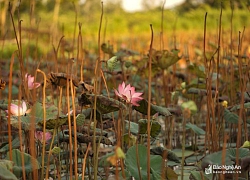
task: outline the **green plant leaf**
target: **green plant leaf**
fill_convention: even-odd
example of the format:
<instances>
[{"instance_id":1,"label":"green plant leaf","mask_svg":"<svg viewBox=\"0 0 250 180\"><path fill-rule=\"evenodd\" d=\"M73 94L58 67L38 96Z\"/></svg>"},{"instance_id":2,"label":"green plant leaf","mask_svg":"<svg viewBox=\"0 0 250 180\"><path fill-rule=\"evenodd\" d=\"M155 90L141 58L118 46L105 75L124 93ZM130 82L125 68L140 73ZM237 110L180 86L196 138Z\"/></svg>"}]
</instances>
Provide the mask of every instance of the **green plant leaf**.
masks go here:
<instances>
[{"instance_id":1,"label":"green plant leaf","mask_svg":"<svg viewBox=\"0 0 250 180\"><path fill-rule=\"evenodd\" d=\"M224 117L225 121L229 123L233 123L237 124L239 119L239 116L234 113L230 112L228 109L225 109L224 112Z\"/></svg>"},{"instance_id":2,"label":"green plant leaf","mask_svg":"<svg viewBox=\"0 0 250 180\"><path fill-rule=\"evenodd\" d=\"M85 120L85 115L83 114L78 114L76 117L76 125L78 126L82 126L84 124Z\"/></svg>"},{"instance_id":3,"label":"green plant leaf","mask_svg":"<svg viewBox=\"0 0 250 180\"><path fill-rule=\"evenodd\" d=\"M24 116L16 117L18 116L11 116L11 123L13 127L19 128L18 122L20 117L22 129L26 130L30 130L30 125L31 119L33 119L34 118L36 123L38 123L38 125L43 126L43 118L44 114L43 109L44 109L41 103L37 102L31 107L31 112L27 114ZM45 104L46 114L46 121L54 121L48 123L49 128L47 129L52 129L56 126L52 124L54 124L58 123L59 124L63 124L61 123L56 121L56 119L60 119L61 118L57 118L58 114L58 109L55 105L46 103L48 104ZM59 116L63 116L61 112L59 112ZM46 126L47 128L47 125Z\"/></svg>"},{"instance_id":4,"label":"green plant leaf","mask_svg":"<svg viewBox=\"0 0 250 180\"><path fill-rule=\"evenodd\" d=\"M204 135L205 133L206 132L202 129L193 124L189 123L186 124L186 129L190 129L196 133L198 135Z\"/></svg>"},{"instance_id":5,"label":"green plant leaf","mask_svg":"<svg viewBox=\"0 0 250 180\"><path fill-rule=\"evenodd\" d=\"M65 115L60 112L59 113L59 118L58 115L58 109L55 105L51 104L46 104L46 129L52 129L57 128L68 123L68 115ZM43 120L43 108L41 103L38 103L34 109L36 109L35 114L37 118L37 120L40 120L36 123L41 127L43 127L44 122ZM84 119L85 119L84 114L78 114L78 116L76 118L76 122L81 123L76 125L80 125ZM73 117L71 117L71 121L73 121ZM38 118L38 117L42 117L42 118Z\"/></svg>"},{"instance_id":6,"label":"green plant leaf","mask_svg":"<svg viewBox=\"0 0 250 180\"><path fill-rule=\"evenodd\" d=\"M203 159L204 156L202 155L195 154L192 156L188 157L185 159L185 163L189 164L193 164L198 162L202 159Z\"/></svg>"},{"instance_id":7,"label":"green plant leaf","mask_svg":"<svg viewBox=\"0 0 250 180\"><path fill-rule=\"evenodd\" d=\"M139 125L138 124L134 122L130 122L127 120L125 120L126 125L125 123L125 125L127 132L129 128L129 122L130 124L130 132L135 135L139 135L138 134Z\"/></svg>"},{"instance_id":8,"label":"green plant leaf","mask_svg":"<svg viewBox=\"0 0 250 180\"><path fill-rule=\"evenodd\" d=\"M181 158L182 156L182 149L174 149L171 151L177 155L177 157ZM195 152L194 151L186 150L185 149L184 156L187 157L188 157L194 154Z\"/></svg>"},{"instance_id":9,"label":"green plant leaf","mask_svg":"<svg viewBox=\"0 0 250 180\"><path fill-rule=\"evenodd\" d=\"M43 120L44 112L44 108L42 103L38 102L37 102L32 106L31 111L29 114L31 117L33 114L36 119L36 123L37 122L41 120ZM58 114L58 109L55 105L50 103L46 103L45 105L46 113L46 119L53 119L57 118ZM59 116L63 115L60 111L59 113Z\"/></svg>"},{"instance_id":10,"label":"green plant leaf","mask_svg":"<svg viewBox=\"0 0 250 180\"><path fill-rule=\"evenodd\" d=\"M250 141L245 141L241 147L244 148L250 148Z\"/></svg>"},{"instance_id":11,"label":"green plant leaf","mask_svg":"<svg viewBox=\"0 0 250 180\"><path fill-rule=\"evenodd\" d=\"M202 180L204 177L204 180L209 180L204 174L203 172L193 170L193 171L190 172L190 176L191 176L193 180ZM201 176L202 173L203 176Z\"/></svg>"},{"instance_id":12,"label":"green plant leaf","mask_svg":"<svg viewBox=\"0 0 250 180\"><path fill-rule=\"evenodd\" d=\"M140 53L131 49L127 49L126 47L126 49L122 48L123 49L120 49L115 53L117 57L118 56L120 58L128 56L133 56L141 54Z\"/></svg>"},{"instance_id":13,"label":"green plant leaf","mask_svg":"<svg viewBox=\"0 0 250 180\"><path fill-rule=\"evenodd\" d=\"M21 125L21 129L24 130L29 130L30 128L30 117L28 116L19 116L21 117L15 116L11 116L10 121L11 121L11 125L15 128L19 128L19 124L18 123L20 118Z\"/></svg>"},{"instance_id":14,"label":"green plant leaf","mask_svg":"<svg viewBox=\"0 0 250 180\"><path fill-rule=\"evenodd\" d=\"M237 105L233 106L230 110L231 111L239 110L241 107L241 105ZM250 102L246 103L244 103L243 108L248 109L250 108Z\"/></svg>"},{"instance_id":15,"label":"green plant leaf","mask_svg":"<svg viewBox=\"0 0 250 180\"><path fill-rule=\"evenodd\" d=\"M55 147L54 146L52 150L51 150L53 154L59 154L61 152L61 148L56 146Z\"/></svg>"},{"instance_id":16,"label":"green plant leaf","mask_svg":"<svg viewBox=\"0 0 250 180\"><path fill-rule=\"evenodd\" d=\"M151 108L150 115L152 116L157 113L159 113L159 115L167 116L171 116L172 115L169 111L168 108L166 108L164 107L151 104L151 106L150 104ZM142 100L138 102L139 106L133 106L133 110L134 109L139 112L145 115L147 115L147 111L148 101L144 99L142 99Z\"/></svg>"},{"instance_id":17,"label":"green plant leaf","mask_svg":"<svg viewBox=\"0 0 250 180\"><path fill-rule=\"evenodd\" d=\"M97 111L101 114L105 114L110 113L116 111L118 111L120 109L125 109L127 108L126 105L125 105L119 101L112 98L109 98L105 96L101 95L97 95L97 100L96 105ZM93 107L95 99L95 95L91 94L82 94L78 99L79 105L83 106L84 105L92 105Z\"/></svg>"},{"instance_id":18,"label":"green plant leaf","mask_svg":"<svg viewBox=\"0 0 250 180\"><path fill-rule=\"evenodd\" d=\"M89 142L93 143L94 139L94 138L95 137L91 136L84 134L84 135L80 133L78 133L77 138L78 142L81 143L91 143ZM96 136L95 140L97 141L95 141L96 143L100 142L107 145L111 145L113 144L110 139L109 139L106 137L100 136Z\"/></svg>"},{"instance_id":19,"label":"green plant leaf","mask_svg":"<svg viewBox=\"0 0 250 180\"><path fill-rule=\"evenodd\" d=\"M169 167L165 167L165 171L166 179L169 180L178 180L178 175L174 170Z\"/></svg>"},{"instance_id":20,"label":"green plant leaf","mask_svg":"<svg viewBox=\"0 0 250 180\"><path fill-rule=\"evenodd\" d=\"M161 174L157 173L153 168L150 168L150 173L152 174L152 178L153 180L157 180L161 179Z\"/></svg>"},{"instance_id":21,"label":"green plant leaf","mask_svg":"<svg viewBox=\"0 0 250 180\"><path fill-rule=\"evenodd\" d=\"M160 134L161 130L161 126L159 122L155 121L152 121L151 119L150 124L151 124L150 127L151 127L150 132L151 137L155 138L156 137ZM139 132L137 133L142 134L147 134L147 126L148 120L146 119L140 119L138 122L139 128Z\"/></svg>"},{"instance_id":22,"label":"green plant leaf","mask_svg":"<svg viewBox=\"0 0 250 180\"><path fill-rule=\"evenodd\" d=\"M201 67L195 64L191 65L188 66L188 71L193 74L200 78L205 78L206 76L204 72L204 71L200 68Z\"/></svg>"},{"instance_id":23,"label":"green plant leaf","mask_svg":"<svg viewBox=\"0 0 250 180\"><path fill-rule=\"evenodd\" d=\"M202 89L206 89L206 83L207 82L203 81L204 80L199 78L196 78L192 79L189 83L188 85L187 83L185 89L194 88Z\"/></svg>"},{"instance_id":24,"label":"green plant leaf","mask_svg":"<svg viewBox=\"0 0 250 180\"><path fill-rule=\"evenodd\" d=\"M163 155L164 151L166 152L168 161L173 161L177 163L180 163L180 159L179 158L174 152L163 147L157 146L159 147L154 147L150 149L151 153L151 154L156 155L164 156Z\"/></svg>"},{"instance_id":25,"label":"green plant leaf","mask_svg":"<svg viewBox=\"0 0 250 180\"><path fill-rule=\"evenodd\" d=\"M12 87L11 92L12 90L12 95L18 95L19 91L18 87L16 85L12 85ZM7 94L8 94L9 91L9 87L8 86L2 91Z\"/></svg>"},{"instance_id":26,"label":"green plant leaf","mask_svg":"<svg viewBox=\"0 0 250 180\"><path fill-rule=\"evenodd\" d=\"M0 179L3 180L18 180L18 178L9 170L5 167L0 164L0 173L1 171L0 175Z\"/></svg>"},{"instance_id":27,"label":"green plant leaf","mask_svg":"<svg viewBox=\"0 0 250 180\"><path fill-rule=\"evenodd\" d=\"M128 133L125 133L123 136L124 143L127 145L132 146L130 145L135 145L137 141L137 137L132 134L130 134L130 137Z\"/></svg>"},{"instance_id":28,"label":"green plant leaf","mask_svg":"<svg viewBox=\"0 0 250 180\"><path fill-rule=\"evenodd\" d=\"M195 114L197 111L198 110L196 105L195 102L190 100L191 101L183 102L181 105L181 107L183 110L187 108L188 109L190 110L192 114Z\"/></svg>"},{"instance_id":29,"label":"green plant leaf","mask_svg":"<svg viewBox=\"0 0 250 180\"><path fill-rule=\"evenodd\" d=\"M12 149L19 148L20 146L20 139L21 138L17 137L13 140L12 141ZM7 144L2 147L1 146L0 153L4 153L8 151L9 151L9 143L7 143ZM24 141L24 139L25 139L23 135L22 136L22 141Z\"/></svg>"},{"instance_id":30,"label":"green plant leaf","mask_svg":"<svg viewBox=\"0 0 250 180\"><path fill-rule=\"evenodd\" d=\"M223 151L219 151L208 155L204 157L201 164L202 168L203 169L204 169L209 165L222 165L222 155ZM226 149L225 153L225 165L231 165L235 164L236 154L236 148L229 148L231 149ZM243 158L250 155L250 153L249 149L243 148L239 148L239 158Z\"/></svg>"},{"instance_id":31,"label":"green plant leaf","mask_svg":"<svg viewBox=\"0 0 250 180\"><path fill-rule=\"evenodd\" d=\"M99 110L100 114L105 114L110 113L116 111L117 111L121 108L126 109L126 106L122 103L117 100L111 98L105 97L107 96L98 95L97 100L97 105L96 103L97 109L98 112ZM94 99L92 99L92 103L94 103Z\"/></svg>"},{"instance_id":32,"label":"green plant leaf","mask_svg":"<svg viewBox=\"0 0 250 180\"><path fill-rule=\"evenodd\" d=\"M109 71L114 71L114 70L116 66L118 61L117 56L115 56L111 57L108 61L107 59L107 67Z\"/></svg>"},{"instance_id":33,"label":"green plant leaf","mask_svg":"<svg viewBox=\"0 0 250 180\"><path fill-rule=\"evenodd\" d=\"M230 148L228 149L227 150L228 156L231 160L235 162L237 155L236 148ZM245 148L239 148L239 158L243 158L250 155L250 150Z\"/></svg>"},{"instance_id":34,"label":"green plant leaf","mask_svg":"<svg viewBox=\"0 0 250 180\"><path fill-rule=\"evenodd\" d=\"M160 115L167 116L171 116L172 115L169 110L169 109L164 107L151 104L151 108L155 111ZM152 115L154 115L153 113Z\"/></svg>"},{"instance_id":35,"label":"green plant leaf","mask_svg":"<svg viewBox=\"0 0 250 180\"><path fill-rule=\"evenodd\" d=\"M94 112L95 111L91 108L86 108L88 109L84 109L83 108L82 113L85 117L85 119L90 119ZM101 115L97 110L96 113L96 119L100 121L101 119L102 117L103 119L103 115Z\"/></svg>"},{"instance_id":36,"label":"green plant leaf","mask_svg":"<svg viewBox=\"0 0 250 180\"><path fill-rule=\"evenodd\" d=\"M46 122L46 129L52 129L57 128L67 123L68 121L68 116L66 115L53 119L47 119ZM38 124L39 126L43 127L44 123L43 119L42 121L39 121Z\"/></svg>"},{"instance_id":37,"label":"green plant leaf","mask_svg":"<svg viewBox=\"0 0 250 180\"><path fill-rule=\"evenodd\" d=\"M178 55L179 51L178 49L175 49L170 51L166 50L158 51L153 50L152 57L153 58L152 61L152 65L154 65L163 70L163 69L167 69L168 68L172 65L179 61L181 59Z\"/></svg>"},{"instance_id":38,"label":"green plant leaf","mask_svg":"<svg viewBox=\"0 0 250 180\"><path fill-rule=\"evenodd\" d=\"M40 169L41 167L38 161L33 157L26 153L20 152L21 151L17 149L13 149L12 152L12 160L14 163L13 172L17 177L21 177L22 175L22 158L21 158L23 155L24 159L24 168L26 173L29 173L33 171L33 170ZM9 151L7 154L7 159L11 159L9 157Z\"/></svg>"},{"instance_id":39,"label":"green plant leaf","mask_svg":"<svg viewBox=\"0 0 250 180\"><path fill-rule=\"evenodd\" d=\"M136 180L140 180L139 179L138 167L139 167L141 174L141 178L143 179L147 179L147 148L143 145L139 145L141 144L133 146L130 148L129 148L126 154L125 163L126 166L132 177L133 176ZM150 155L150 162L151 172L153 170L155 174L154 175L158 174L161 175L162 167L162 157L157 155ZM139 164L137 166L137 159L139 160ZM138 146L138 150L137 152L137 147L135 146ZM152 175L151 173L151 179L152 177L153 179Z\"/></svg>"},{"instance_id":40,"label":"green plant leaf","mask_svg":"<svg viewBox=\"0 0 250 180\"><path fill-rule=\"evenodd\" d=\"M132 108L141 113L145 115L147 115L147 113L148 101L144 99L143 99L138 102L139 106L132 106ZM157 113L152 107L151 105L151 109L150 114L152 116Z\"/></svg>"},{"instance_id":41,"label":"green plant leaf","mask_svg":"<svg viewBox=\"0 0 250 180\"><path fill-rule=\"evenodd\" d=\"M123 173L121 170L119 173L119 179L121 180L131 180L131 177L129 176L131 176L128 170L126 169L124 169L124 172L126 178L124 179L122 173Z\"/></svg>"},{"instance_id":42,"label":"green plant leaf","mask_svg":"<svg viewBox=\"0 0 250 180\"><path fill-rule=\"evenodd\" d=\"M1 102L0 103L0 109L4 111L8 110L8 102L3 101Z\"/></svg>"},{"instance_id":43,"label":"green plant leaf","mask_svg":"<svg viewBox=\"0 0 250 180\"><path fill-rule=\"evenodd\" d=\"M113 55L114 54L113 51L113 45L108 45L105 43L104 42L101 46L101 50L105 53L110 54L108 55Z\"/></svg>"},{"instance_id":44,"label":"green plant leaf","mask_svg":"<svg viewBox=\"0 0 250 180\"><path fill-rule=\"evenodd\" d=\"M8 170L12 170L13 168L14 163L12 161L4 159L0 159L0 166L7 168Z\"/></svg>"},{"instance_id":45,"label":"green plant leaf","mask_svg":"<svg viewBox=\"0 0 250 180\"><path fill-rule=\"evenodd\" d=\"M202 96L206 96L207 94L207 90L205 89L193 88L189 88L187 92L189 94L196 94ZM212 91L211 89L212 93L214 93L213 89Z\"/></svg>"}]
</instances>

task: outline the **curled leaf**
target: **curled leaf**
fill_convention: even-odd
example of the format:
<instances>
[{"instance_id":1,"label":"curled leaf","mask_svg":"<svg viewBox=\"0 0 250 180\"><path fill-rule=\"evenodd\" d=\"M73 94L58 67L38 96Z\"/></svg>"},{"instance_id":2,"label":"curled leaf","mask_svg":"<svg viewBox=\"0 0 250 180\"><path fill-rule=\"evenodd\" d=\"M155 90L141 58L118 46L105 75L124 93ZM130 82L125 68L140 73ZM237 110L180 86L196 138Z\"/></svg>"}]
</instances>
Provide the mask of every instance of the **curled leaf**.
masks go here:
<instances>
[{"instance_id":1,"label":"curled leaf","mask_svg":"<svg viewBox=\"0 0 250 180\"><path fill-rule=\"evenodd\" d=\"M107 61L107 67L109 71L114 71L114 70L116 66L118 61L117 56L114 56L108 60Z\"/></svg>"},{"instance_id":2,"label":"curled leaf","mask_svg":"<svg viewBox=\"0 0 250 180\"><path fill-rule=\"evenodd\" d=\"M52 150L51 150L53 154L59 154L61 150L60 147L55 146Z\"/></svg>"},{"instance_id":3,"label":"curled leaf","mask_svg":"<svg viewBox=\"0 0 250 180\"><path fill-rule=\"evenodd\" d=\"M169 110L168 108L164 107L151 104L150 107L151 105L151 109L150 113L152 116L157 113L160 115L166 116L170 116L172 115ZM134 109L139 112L145 115L147 115L147 111L148 101L144 99L142 99L142 100L138 102L139 106L133 106L133 110Z\"/></svg>"}]
</instances>

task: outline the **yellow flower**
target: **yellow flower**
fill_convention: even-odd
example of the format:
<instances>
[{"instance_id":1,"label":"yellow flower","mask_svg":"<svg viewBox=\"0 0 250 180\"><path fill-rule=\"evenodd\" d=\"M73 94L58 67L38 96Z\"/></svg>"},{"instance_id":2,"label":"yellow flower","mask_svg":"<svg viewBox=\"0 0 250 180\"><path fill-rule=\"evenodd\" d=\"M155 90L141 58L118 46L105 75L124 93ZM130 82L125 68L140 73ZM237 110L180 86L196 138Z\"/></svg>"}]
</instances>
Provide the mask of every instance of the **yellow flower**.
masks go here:
<instances>
[{"instance_id":1,"label":"yellow flower","mask_svg":"<svg viewBox=\"0 0 250 180\"><path fill-rule=\"evenodd\" d=\"M221 105L226 108L228 106L228 102L224 100L225 101L221 102Z\"/></svg>"}]
</instances>

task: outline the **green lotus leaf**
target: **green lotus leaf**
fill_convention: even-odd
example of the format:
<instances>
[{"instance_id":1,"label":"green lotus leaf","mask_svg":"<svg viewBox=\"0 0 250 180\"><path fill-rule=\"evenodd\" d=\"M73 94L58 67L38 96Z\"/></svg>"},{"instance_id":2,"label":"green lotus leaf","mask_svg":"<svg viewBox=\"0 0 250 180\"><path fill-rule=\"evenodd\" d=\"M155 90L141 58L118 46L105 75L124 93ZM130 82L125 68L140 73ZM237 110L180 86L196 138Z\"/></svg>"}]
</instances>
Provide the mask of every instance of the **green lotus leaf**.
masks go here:
<instances>
[{"instance_id":1,"label":"green lotus leaf","mask_svg":"<svg viewBox=\"0 0 250 180\"><path fill-rule=\"evenodd\" d=\"M239 110L241 107L241 105L237 105L233 106L230 110L231 111ZM243 108L248 109L250 108L250 102L246 103L244 103Z\"/></svg>"},{"instance_id":2,"label":"green lotus leaf","mask_svg":"<svg viewBox=\"0 0 250 180\"><path fill-rule=\"evenodd\" d=\"M193 170L193 171L190 172L190 177L194 180L200 180L204 178L204 180L207 180L211 179L207 177L207 175L202 172Z\"/></svg>"},{"instance_id":3,"label":"green lotus leaf","mask_svg":"<svg viewBox=\"0 0 250 180\"><path fill-rule=\"evenodd\" d=\"M126 106L122 103L119 101L112 98L109 98L105 96L101 95L97 95L96 107L97 111L101 114L105 114L110 113L116 111L118 111L120 109L126 109ZM78 99L79 105L83 106L84 105L92 105L93 107L95 100L95 95L91 94L82 94Z\"/></svg>"},{"instance_id":4,"label":"green lotus leaf","mask_svg":"<svg viewBox=\"0 0 250 180\"><path fill-rule=\"evenodd\" d=\"M138 171L140 171L141 177L143 179L147 179L147 148L143 145L135 145L128 149L128 150L126 154L125 163L126 166L131 175L132 176L136 179L134 180L138 180L140 179ZM154 177L161 175L162 169L162 157L157 155L150 155L150 159L151 177L150 179L153 179L153 175L154 173ZM138 162L137 160L138 158Z\"/></svg>"},{"instance_id":5,"label":"green lotus leaf","mask_svg":"<svg viewBox=\"0 0 250 180\"><path fill-rule=\"evenodd\" d=\"M12 170L14 165L14 163L12 161L4 159L0 159L0 166L3 167L7 168L8 170Z\"/></svg>"},{"instance_id":6,"label":"green lotus leaf","mask_svg":"<svg viewBox=\"0 0 250 180\"><path fill-rule=\"evenodd\" d=\"M191 65L189 65L188 68L189 72L195 75L200 78L205 78L206 76L204 70L201 69L201 67L195 64Z\"/></svg>"},{"instance_id":7,"label":"green lotus leaf","mask_svg":"<svg viewBox=\"0 0 250 180\"><path fill-rule=\"evenodd\" d=\"M17 149L13 149L12 152L12 160L14 163L13 169L13 173L18 177L21 177L23 172L22 155L24 159L24 168L26 173L29 173L37 169L40 169L41 167L38 161L33 157L26 153L24 153ZM7 155L7 159L10 159L10 152L8 152Z\"/></svg>"},{"instance_id":8,"label":"green lotus leaf","mask_svg":"<svg viewBox=\"0 0 250 180\"><path fill-rule=\"evenodd\" d=\"M193 124L189 123L186 124L186 129L190 129L196 133L198 135L204 135L205 133L205 131L197 126Z\"/></svg>"},{"instance_id":9,"label":"green lotus leaf","mask_svg":"<svg viewBox=\"0 0 250 180\"><path fill-rule=\"evenodd\" d=\"M137 141L137 137L131 134L130 133L130 137L128 133L127 133L123 135L123 140L125 144L131 146L131 145L135 145Z\"/></svg>"},{"instance_id":10,"label":"green lotus leaf","mask_svg":"<svg viewBox=\"0 0 250 180\"><path fill-rule=\"evenodd\" d=\"M206 156L204 158L202 161L201 165L204 170L208 165L222 165L222 157L223 151L219 151L214 153L213 153ZM225 154L225 165L231 165L235 164L236 154L236 148L229 148L231 149L226 149ZM249 149L244 148L240 148L238 149L239 153L239 158L243 158L250 155L250 153Z\"/></svg>"},{"instance_id":11,"label":"green lotus leaf","mask_svg":"<svg viewBox=\"0 0 250 180\"><path fill-rule=\"evenodd\" d=\"M115 56L111 57L108 61L107 59L107 67L109 71L114 71L114 70L116 66L118 61L117 56Z\"/></svg>"},{"instance_id":12,"label":"green lotus leaf","mask_svg":"<svg viewBox=\"0 0 250 180\"><path fill-rule=\"evenodd\" d=\"M57 128L63 125L67 124L68 120L68 116L66 115L53 119L48 119L45 121L46 127L46 129L52 129ZM44 121L42 120L43 121L39 121L37 124L42 127L44 126ZM73 120L72 118L71 120Z\"/></svg>"},{"instance_id":13,"label":"green lotus leaf","mask_svg":"<svg viewBox=\"0 0 250 180\"><path fill-rule=\"evenodd\" d=\"M182 156L182 149L173 149L172 152L176 154L177 157L181 158ZM195 152L194 151L186 150L184 152L184 156L187 157L188 157L194 154Z\"/></svg>"},{"instance_id":14,"label":"green lotus leaf","mask_svg":"<svg viewBox=\"0 0 250 180\"><path fill-rule=\"evenodd\" d=\"M181 108L183 109L187 109L186 108L190 110L192 114L195 114L197 111L198 110L196 105L195 102L190 100L190 101L185 102L181 104Z\"/></svg>"},{"instance_id":15,"label":"green lotus leaf","mask_svg":"<svg viewBox=\"0 0 250 180\"><path fill-rule=\"evenodd\" d=\"M76 117L76 125L78 126L82 126L84 124L85 120L85 115L83 114L78 114Z\"/></svg>"},{"instance_id":16,"label":"green lotus leaf","mask_svg":"<svg viewBox=\"0 0 250 180\"><path fill-rule=\"evenodd\" d=\"M0 175L0 179L3 180L18 180L18 178L8 169L4 166L3 167L0 163L0 173L1 171Z\"/></svg>"},{"instance_id":17,"label":"green lotus leaf","mask_svg":"<svg viewBox=\"0 0 250 180\"><path fill-rule=\"evenodd\" d=\"M53 154L59 154L61 152L61 148L59 147L55 147L57 146L53 147L53 149L51 150Z\"/></svg>"},{"instance_id":18,"label":"green lotus leaf","mask_svg":"<svg viewBox=\"0 0 250 180\"><path fill-rule=\"evenodd\" d=\"M134 122L130 122L127 120L125 120L125 124L126 122L125 126L127 131L129 130L129 125L130 127L130 132L135 135L139 134L138 133L138 130L139 128L138 124ZM130 123L130 125L128 124Z\"/></svg>"},{"instance_id":19,"label":"green lotus leaf","mask_svg":"<svg viewBox=\"0 0 250 180\"><path fill-rule=\"evenodd\" d=\"M225 109L224 112L224 118L226 122L233 123L237 124L239 119L239 116L236 114L231 112L227 109Z\"/></svg>"},{"instance_id":20,"label":"green lotus leaf","mask_svg":"<svg viewBox=\"0 0 250 180\"><path fill-rule=\"evenodd\" d=\"M179 50L175 49L176 50L167 51L169 50L157 51L153 50L152 57L152 65L155 65L161 69L166 69L170 67L172 65L179 61L181 58L178 56Z\"/></svg>"},{"instance_id":21,"label":"green lotus leaf","mask_svg":"<svg viewBox=\"0 0 250 180\"><path fill-rule=\"evenodd\" d=\"M12 149L15 149L20 147L20 139L21 138L17 137L16 138L12 140L12 144L10 145L12 145ZM9 151L9 143L7 143L5 144L0 149L0 153L4 153L8 151ZM21 143L24 143L24 139L25 139L23 135L22 136L22 140L23 142Z\"/></svg>"},{"instance_id":22,"label":"green lotus leaf","mask_svg":"<svg viewBox=\"0 0 250 180\"><path fill-rule=\"evenodd\" d=\"M34 122L41 126L43 125L44 108L42 104L43 103L37 102L31 107L31 111L25 115L23 116L11 116L11 123L13 127L19 128L19 118L21 122L21 128L25 130L30 130L31 123L33 120L34 118ZM46 116L46 121L50 120L54 120L57 119L58 113L58 109L55 105L51 104L45 104ZM48 125L49 127L48 129L52 128L50 124L56 124L56 122L51 123L50 121ZM63 116L61 112L59 112L59 115Z\"/></svg>"},{"instance_id":23,"label":"green lotus leaf","mask_svg":"<svg viewBox=\"0 0 250 180\"><path fill-rule=\"evenodd\" d=\"M150 133L151 137L155 138L156 137L160 134L161 130L161 126L159 122L155 121L152 121L151 119L150 124ZM137 133L142 134L147 134L148 130L147 129L148 120L146 119L140 119L138 122L139 128L139 132Z\"/></svg>"},{"instance_id":24,"label":"green lotus leaf","mask_svg":"<svg viewBox=\"0 0 250 180\"><path fill-rule=\"evenodd\" d=\"M166 108L164 107L151 104L150 107L151 105L150 115L152 116L157 113L160 115L166 116L170 116L173 115L169 112L168 108ZM139 112L145 115L147 115L148 101L144 99L142 99L142 100L138 102L139 106L133 106L133 110L134 109Z\"/></svg>"},{"instance_id":25,"label":"green lotus leaf","mask_svg":"<svg viewBox=\"0 0 250 180\"><path fill-rule=\"evenodd\" d=\"M171 180L178 180L178 174L171 168L170 167L166 167L165 170L166 179Z\"/></svg>"},{"instance_id":26,"label":"green lotus leaf","mask_svg":"<svg viewBox=\"0 0 250 180\"><path fill-rule=\"evenodd\" d=\"M193 88L189 88L187 92L189 94L197 94L201 96L206 96L207 94L207 90L205 89Z\"/></svg>"},{"instance_id":27,"label":"green lotus leaf","mask_svg":"<svg viewBox=\"0 0 250 180\"><path fill-rule=\"evenodd\" d=\"M180 163L180 159L179 158L174 152L163 147L157 146L159 147L154 147L150 149L151 153L151 154L156 155L164 156L163 155L164 151L166 152L168 161L173 161L177 163Z\"/></svg>"}]
</instances>

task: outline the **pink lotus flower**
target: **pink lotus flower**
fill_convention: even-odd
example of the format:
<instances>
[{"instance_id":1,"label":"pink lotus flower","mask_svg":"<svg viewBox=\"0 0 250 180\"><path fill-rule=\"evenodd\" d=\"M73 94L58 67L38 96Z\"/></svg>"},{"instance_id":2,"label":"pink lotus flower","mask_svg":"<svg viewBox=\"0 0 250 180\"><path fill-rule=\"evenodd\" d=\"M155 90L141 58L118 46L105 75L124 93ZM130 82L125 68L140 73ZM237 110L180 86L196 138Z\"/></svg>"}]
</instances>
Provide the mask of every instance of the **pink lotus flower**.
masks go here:
<instances>
[{"instance_id":1,"label":"pink lotus flower","mask_svg":"<svg viewBox=\"0 0 250 180\"><path fill-rule=\"evenodd\" d=\"M124 82L121 84L119 84L118 88L118 92L115 88L115 94L120 98L124 100L128 103L130 103L135 106L139 106L138 102L144 98L140 97L143 93L139 93L135 92L135 87L133 87L129 84L126 86Z\"/></svg>"},{"instance_id":2,"label":"pink lotus flower","mask_svg":"<svg viewBox=\"0 0 250 180\"><path fill-rule=\"evenodd\" d=\"M34 81L34 77L30 75L29 76L26 72L25 77L25 78L28 84L28 89L31 90L37 88L42 84L35 82Z\"/></svg>"},{"instance_id":3,"label":"pink lotus flower","mask_svg":"<svg viewBox=\"0 0 250 180\"><path fill-rule=\"evenodd\" d=\"M44 141L43 132L44 131L36 131L35 134L35 139L40 142L42 143ZM51 139L52 136L50 132L45 132L45 142L46 142L50 139Z\"/></svg>"},{"instance_id":4,"label":"pink lotus flower","mask_svg":"<svg viewBox=\"0 0 250 180\"><path fill-rule=\"evenodd\" d=\"M30 110L27 110L27 106L24 100L20 106L19 106L15 104L13 104L11 103L10 107L10 111L9 113L7 109L6 111L7 113L15 116L21 116L27 114L25 113L29 113Z\"/></svg>"}]
</instances>

